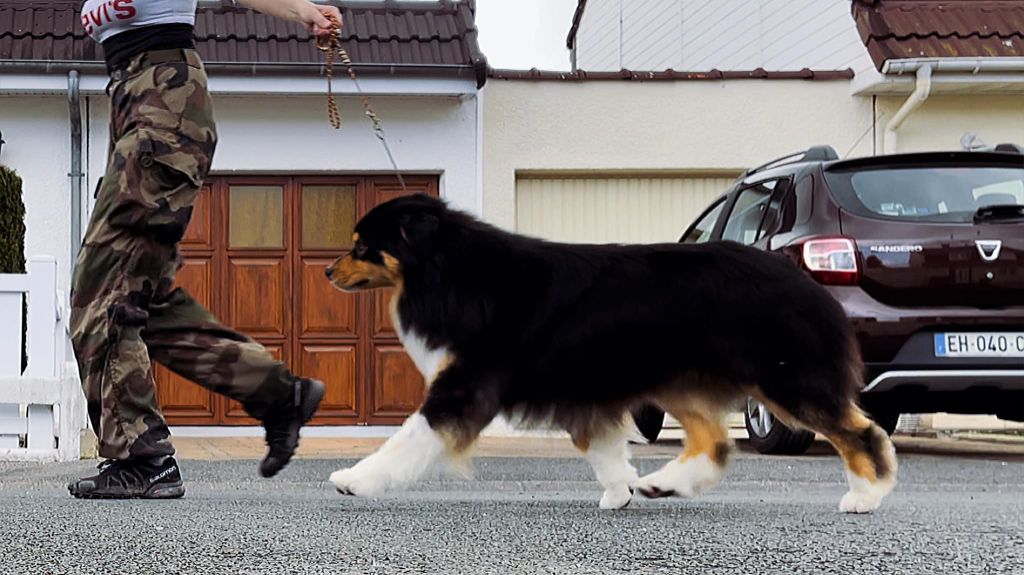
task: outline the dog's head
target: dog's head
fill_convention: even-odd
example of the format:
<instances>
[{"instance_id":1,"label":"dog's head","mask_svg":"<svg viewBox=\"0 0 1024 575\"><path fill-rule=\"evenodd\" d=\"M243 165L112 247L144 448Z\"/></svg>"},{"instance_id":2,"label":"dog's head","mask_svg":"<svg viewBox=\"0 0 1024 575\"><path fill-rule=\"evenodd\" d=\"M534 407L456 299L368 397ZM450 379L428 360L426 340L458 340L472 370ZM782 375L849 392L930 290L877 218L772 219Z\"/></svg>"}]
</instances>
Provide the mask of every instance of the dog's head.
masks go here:
<instances>
[{"instance_id":1,"label":"dog's head","mask_svg":"<svg viewBox=\"0 0 1024 575\"><path fill-rule=\"evenodd\" d=\"M343 291L352 292L376 288L397 286L403 284L403 268L423 260L429 256L446 206L442 201L423 194L399 197L379 205L366 214L355 226L352 250L335 260L326 270L327 277L335 287Z\"/></svg>"}]
</instances>

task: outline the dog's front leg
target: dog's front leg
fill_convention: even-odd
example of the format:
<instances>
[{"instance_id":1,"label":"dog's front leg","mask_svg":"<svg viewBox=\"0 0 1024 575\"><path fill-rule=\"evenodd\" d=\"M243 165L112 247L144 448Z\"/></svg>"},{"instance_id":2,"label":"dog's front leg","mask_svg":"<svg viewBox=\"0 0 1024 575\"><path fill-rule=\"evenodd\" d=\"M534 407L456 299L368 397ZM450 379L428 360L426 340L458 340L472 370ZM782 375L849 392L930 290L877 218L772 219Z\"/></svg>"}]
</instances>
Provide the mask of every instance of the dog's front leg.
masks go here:
<instances>
[{"instance_id":1,"label":"dog's front leg","mask_svg":"<svg viewBox=\"0 0 1024 575\"><path fill-rule=\"evenodd\" d=\"M451 366L440 374L429 390L427 398L418 412L409 417L398 432L390 438L375 452L351 468L338 470L329 479L342 494L375 497L391 489L406 487L420 478L435 464L444 457L463 459L482 430L498 412L495 387L491 378L470 376L465 370L457 366Z\"/></svg>"},{"instance_id":2,"label":"dog's front leg","mask_svg":"<svg viewBox=\"0 0 1024 575\"><path fill-rule=\"evenodd\" d=\"M581 450L593 469L597 479L605 489L598 506L602 509L619 509L628 505L633 495L633 487L638 477L636 469L631 465L627 439L627 430L618 426L610 426L595 434L572 433L573 441L577 448Z\"/></svg>"},{"instance_id":3,"label":"dog's front leg","mask_svg":"<svg viewBox=\"0 0 1024 575\"><path fill-rule=\"evenodd\" d=\"M403 487L413 483L431 468L445 452L445 439L432 428L422 413L418 412L408 418L397 433L388 439L378 450L350 468L337 470L329 478L339 492L348 495L375 497L391 489Z\"/></svg>"}]
</instances>

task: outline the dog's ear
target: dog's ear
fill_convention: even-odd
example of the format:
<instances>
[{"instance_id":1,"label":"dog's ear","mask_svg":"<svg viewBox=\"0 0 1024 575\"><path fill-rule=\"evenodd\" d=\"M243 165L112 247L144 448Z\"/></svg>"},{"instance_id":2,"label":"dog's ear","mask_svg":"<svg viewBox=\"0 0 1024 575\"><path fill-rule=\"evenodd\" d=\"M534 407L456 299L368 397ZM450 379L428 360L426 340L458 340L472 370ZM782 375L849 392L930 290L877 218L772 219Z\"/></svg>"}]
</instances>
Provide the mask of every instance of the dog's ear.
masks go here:
<instances>
[{"instance_id":1,"label":"dog's ear","mask_svg":"<svg viewBox=\"0 0 1024 575\"><path fill-rule=\"evenodd\" d=\"M430 214L420 212L403 214L399 219L400 232L403 239L414 251L421 251L431 247L440 223L438 217Z\"/></svg>"}]
</instances>

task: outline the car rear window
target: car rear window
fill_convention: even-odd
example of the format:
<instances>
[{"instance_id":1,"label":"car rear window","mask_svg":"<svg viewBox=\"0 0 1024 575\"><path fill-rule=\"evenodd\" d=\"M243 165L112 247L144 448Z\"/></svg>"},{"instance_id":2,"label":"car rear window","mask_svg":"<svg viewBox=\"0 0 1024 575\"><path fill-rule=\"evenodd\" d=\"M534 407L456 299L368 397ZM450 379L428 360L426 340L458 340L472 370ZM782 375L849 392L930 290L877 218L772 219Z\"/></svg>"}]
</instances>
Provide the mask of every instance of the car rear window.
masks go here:
<instances>
[{"instance_id":1,"label":"car rear window","mask_svg":"<svg viewBox=\"0 0 1024 575\"><path fill-rule=\"evenodd\" d=\"M975 213L982 207L997 205L1024 205L1024 167L982 166L966 166L866 168L826 172L826 180L835 197L843 208L859 215L906 221L927 222L971 222Z\"/></svg>"}]
</instances>

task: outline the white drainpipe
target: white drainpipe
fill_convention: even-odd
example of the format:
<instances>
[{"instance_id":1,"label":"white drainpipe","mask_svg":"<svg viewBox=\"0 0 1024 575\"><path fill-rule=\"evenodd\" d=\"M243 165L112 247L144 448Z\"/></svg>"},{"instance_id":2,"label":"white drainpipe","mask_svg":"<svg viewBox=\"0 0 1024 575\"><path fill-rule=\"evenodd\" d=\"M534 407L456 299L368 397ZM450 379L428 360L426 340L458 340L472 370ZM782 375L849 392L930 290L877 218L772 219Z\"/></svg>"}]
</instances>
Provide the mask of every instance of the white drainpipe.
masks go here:
<instances>
[{"instance_id":1,"label":"white drainpipe","mask_svg":"<svg viewBox=\"0 0 1024 575\"><path fill-rule=\"evenodd\" d=\"M82 123L80 101L80 78L77 70L71 70L68 74L68 90L67 94L69 109L71 148L71 163L68 175L70 179L71 209L70 268L72 272L80 249L82 234L81 230L82 218L82 180L85 175L82 171Z\"/></svg>"},{"instance_id":2,"label":"white drainpipe","mask_svg":"<svg viewBox=\"0 0 1024 575\"><path fill-rule=\"evenodd\" d=\"M916 75L917 75L916 88L902 106L886 125L884 134L883 153L890 154L896 152L897 136L897 131L909 115L923 103L930 95L932 83L932 64L925 64L917 68Z\"/></svg>"}]
</instances>

